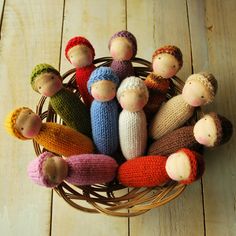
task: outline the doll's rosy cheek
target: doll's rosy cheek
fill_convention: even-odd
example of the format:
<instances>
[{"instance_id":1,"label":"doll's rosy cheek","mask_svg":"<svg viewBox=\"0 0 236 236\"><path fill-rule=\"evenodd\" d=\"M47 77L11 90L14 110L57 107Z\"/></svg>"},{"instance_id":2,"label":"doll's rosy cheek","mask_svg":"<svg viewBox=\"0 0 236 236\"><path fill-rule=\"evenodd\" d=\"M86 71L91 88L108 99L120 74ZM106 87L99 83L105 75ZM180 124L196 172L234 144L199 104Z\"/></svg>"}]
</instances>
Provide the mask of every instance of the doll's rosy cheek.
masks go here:
<instances>
[{"instance_id":1,"label":"doll's rosy cheek","mask_svg":"<svg viewBox=\"0 0 236 236\"><path fill-rule=\"evenodd\" d=\"M111 52L111 56L114 57L116 56L116 52L115 49L112 48L110 54Z\"/></svg>"},{"instance_id":2,"label":"doll's rosy cheek","mask_svg":"<svg viewBox=\"0 0 236 236\"><path fill-rule=\"evenodd\" d=\"M96 90L96 88L92 88L91 90L91 94L94 99L100 99L100 95L99 94Z\"/></svg>"}]
</instances>

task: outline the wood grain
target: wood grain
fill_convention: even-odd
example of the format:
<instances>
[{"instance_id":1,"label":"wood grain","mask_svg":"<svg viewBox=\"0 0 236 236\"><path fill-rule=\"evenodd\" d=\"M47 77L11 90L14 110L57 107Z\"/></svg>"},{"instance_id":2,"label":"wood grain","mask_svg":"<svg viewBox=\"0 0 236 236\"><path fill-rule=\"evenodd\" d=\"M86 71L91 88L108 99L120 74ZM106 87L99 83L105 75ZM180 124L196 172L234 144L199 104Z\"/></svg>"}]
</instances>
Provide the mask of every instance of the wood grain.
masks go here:
<instances>
[{"instance_id":1,"label":"wood grain","mask_svg":"<svg viewBox=\"0 0 236 236\"><path fill-rule=\"evenodd\" d=\"M138 56L145 58L150 60L154 50L163 45L172 44L180 47L183 53L184 65L182 69L178 75L184 80L191 74L191 49L189 33L187 8L186 7L186 1L176 1L172 0L164 1L137 1L133 0L128 2L127 15L127 28L136 35L138 39ZM144 215L130 219L130 229L131 235L139 236L144 235L154 236L155 235L181 235L179 236L187 235L204 235L201 188L201 183L197 182L187 188L181 196L172 202L160 208L155 209Z\"/></svg>"},{"instance_id":2,"label":"wood grain","mask_svg":"<svg viewBox=\"0 0 236 236\"><path fill-rule=\"evenodd\" d=\"M15 108L23 105L35 108L36 102L40 96L31 90L29 77L33 66L38 63L46 61L57 67L59 60L60 38L60 33L62 18L62 1L55 0L49 1L45 0L40 2L31 0L31 1L12 0L6 2L2 27L0 46L0 87L1 91L0 102L1 106L0 117L0 123L3 124L6 114ZM23 142L7 135L1 124L0 129L0 148L1 152L0 165L1 169L0 174L0 221L1 235L33 235L43 236L49 235L50 227L50 217L51 191L35 185L29 181L26 172L28 163L35 157L31 140Z\"/></svg>"}]
</instances>

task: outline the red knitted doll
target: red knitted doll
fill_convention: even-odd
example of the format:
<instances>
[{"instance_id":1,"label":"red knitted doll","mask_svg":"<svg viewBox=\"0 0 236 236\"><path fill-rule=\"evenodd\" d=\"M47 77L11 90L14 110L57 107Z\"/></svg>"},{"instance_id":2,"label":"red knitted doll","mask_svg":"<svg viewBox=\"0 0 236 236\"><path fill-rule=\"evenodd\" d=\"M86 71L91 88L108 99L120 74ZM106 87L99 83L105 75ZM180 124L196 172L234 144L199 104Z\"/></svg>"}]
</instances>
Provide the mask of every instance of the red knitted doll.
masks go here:
<instances>
[{"instance_id":1,"label":"red knitted doll","mask_svg":"<svg viewBox=\"0 0 236 236\"><path fill-rule=\"evenodd\" d=\"M66 47L65 51L65 55L71 64L75 66L76 70L76 81L78 89L83 99L83 100L87 107L91 107L90 106L93 100L93 97L88 93L87 86L87 82L91 74L96 67L93 63L93 62L95 55L95 51L93 47L89 41L85 38L80 36L78 36L69 40Z\"/></svg>"}]
</instances>

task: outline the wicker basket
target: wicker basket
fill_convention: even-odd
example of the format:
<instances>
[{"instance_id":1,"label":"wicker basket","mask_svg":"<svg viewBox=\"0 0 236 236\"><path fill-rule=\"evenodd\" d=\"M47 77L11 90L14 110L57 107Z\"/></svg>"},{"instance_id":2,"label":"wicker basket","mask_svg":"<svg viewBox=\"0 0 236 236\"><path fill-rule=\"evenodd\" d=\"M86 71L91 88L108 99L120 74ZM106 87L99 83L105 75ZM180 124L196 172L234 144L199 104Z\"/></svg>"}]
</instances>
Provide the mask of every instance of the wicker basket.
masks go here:
<instances>
[{"instance_id":1,"label":"wicker basket","mask_svg":"<svg viewBox=\"0 0 236 236\"><path fill-rule=\"evenodd\" d=\"M151 188L128 188L121 185L116 181L111 183L102 185L84 186L76 186L70 185L64 182L54 189L69 205L79 210L90 213L103 213L111 216L128 217L140 215L152 209L165 204L169 202L181 194L185 188L185 185L179 184L173 181L164 186ZM41 97L36 109L37 114L47 121L62 123L53 110L45 101L48 101L46 97ZM151 70L151 63L141 58L135 58L133 61L136 77L137 75L144 80ZM75 81L75 68L67 72L63 75L63 79L69 82L64 83L65 87L77 93ZM172 86L167 96L167 99L181 92L184 82L177 77L174 77L171 82ZM111 58L107 57L95 59L94 63L98 66L108 66L111 62ZM35 142L33 142L34 148L37 155L41 154L44 150ZM193 120L193 123L196 119L195 114Z\"/></svg>"}]
</instances>

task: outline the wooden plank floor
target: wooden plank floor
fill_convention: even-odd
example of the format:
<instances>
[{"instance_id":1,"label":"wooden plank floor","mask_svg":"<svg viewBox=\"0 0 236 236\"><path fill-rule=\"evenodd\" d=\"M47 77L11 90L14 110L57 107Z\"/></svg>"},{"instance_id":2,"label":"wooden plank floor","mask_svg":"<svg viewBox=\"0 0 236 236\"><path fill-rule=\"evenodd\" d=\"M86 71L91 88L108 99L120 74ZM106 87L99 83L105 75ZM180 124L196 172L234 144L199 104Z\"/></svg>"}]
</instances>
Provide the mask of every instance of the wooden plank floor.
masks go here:
<instances>
[{"instance_id":1,"label":"wooden plank floor","mask_svg":"<svg viewBox=\"0 0 236 236\"><path fill-rule=\"evenodd\" d=\"M184 60L184 66L178 75L184 80L193 72L208 70L215 75L219 83L218 95L214 103L205 110L215 110L231 119L236 126L236 98L234 89L236 88L236 16L236 0L98 0L0 0L0 102L1 106L0 115L0 124L4 122L5 115L13 108L24 105L34 108L39 96L30 88L29 77L32 68L36 63L47 62L64 72L71 67L64 57L65 43L74 35L84 35L91 41L96 50L96 57L107 56L108 52L107 44L111 35L119 30L127 29L136 35L138 43L138 56L150 60L154 50L164 44L176 44L182 49ZM89 235L114 236L216 236L236 236L236 140L234 136L228 144L215 150L207 151L205 155L206 161L206 172L202 180L188 187L182 195L172 202L160 208L152 210L145 214L134 218L114 218L102 215L92 215L74 210L55 194L48 190L34 185L27 179L26 170L28 162L35 156L31 142L21 142L8 136L0 125L0 235L9 236L21 235L28 236L44 236L48 235L59 236Z\"/></svg>"}]
</instances>

